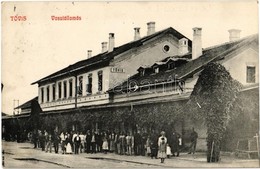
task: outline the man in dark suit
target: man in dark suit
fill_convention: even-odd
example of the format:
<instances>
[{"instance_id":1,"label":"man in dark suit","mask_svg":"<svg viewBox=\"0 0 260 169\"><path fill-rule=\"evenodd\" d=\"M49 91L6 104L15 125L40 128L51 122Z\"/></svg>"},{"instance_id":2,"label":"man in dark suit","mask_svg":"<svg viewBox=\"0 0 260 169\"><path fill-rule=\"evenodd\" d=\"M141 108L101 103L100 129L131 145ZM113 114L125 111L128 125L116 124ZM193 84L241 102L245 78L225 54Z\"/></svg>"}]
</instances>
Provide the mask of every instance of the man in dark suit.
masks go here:
<instances>
[{"instance_id":1,"label":"man in dark suit","mask_svg":"<svg viewBox=\"0 0 260 169\"><path fill-rule=\"evenodd\" d=\"M97 144L96 146L97 143L97 138L96 131L95 133L93 129L92 131L91 138L91 153L96 153L97 150L96 149Z\"/></svg>"},{"instance_id":2,"label":"man in dark suit","mask_svg":"<svg viewBox=\"0 0 260 169\"><path fill-rule=\"evenodd\" d=\"M140 134L140 130L138 130L136 134L134 136L134 151L135 155L141 155L141 150L142 138Z\"/></svg>"},{"instance_id":3,"label":"man in dark suit","mask_svg":"<svg viewBox=\"0 0 260 169\"><path fill-rule=\"evenodd\" d=\"M59 146L60 138L57 132L58 131L54 131L53 140L55 153L57 154L58 152Z\"/></svg>"},{"instance_id":4,"label":"man in dark suit","mask_svg":"<svg viewBox=\"0 0 260 169\"><path fill-rule=\"evenodd\" d=\"M77 135L74 139L75 150L75 154L79 154L79 148L81 144L81 137L80 139L79 134L77 131Z\"/></svg>"},{"instance_id":5,"label":"man in dark suit","mask_svg":"<svg viewBox=\"0 0 260 169\"><path fill-rule=\"evenodd\" d=\"M92 136L90 130L87 130L86 137L86 152L88 153L92 152L90 151L91 147L91 142Z\"/></svg>"},{"instance_id":6,"label":"man in dark suit","mask_svg":"<svg viewBox=\"0 0 260 169\"><path fill-rule=\"evenodd\" d=\"M177 156L178 158L179 154L180 147L180 143L179 139L181 138L180 134L175 131L175 129L173 129L172 135L171 137L172 141L171 139L171 144L172 152L173 156Z\"/></svg>"},{"instance_id":7,"label":"man in dark suit","mask_svg":"<svg viewBox=\"0 0 260 169\"><path fill-rule=\"evenodd\" d=\"M98 128L96 132L95 135L96 133L96 138L97 152L101 152L102 148L102 135L99 130Z\"/></svg>"},{"instance_id":8,"label":"man in dark suit","mask_svg":"<svg viewBox=\"0 0 260 169\"><path fill-rule=\"evenodd\" d=\"M198 134L194 129L193 127L192 130L192 131L190 135L190 139L191 143L190 148L188 155L189 154L193 153L194 154L196 150L196 146L197 142Z\"/></svg>"},{"instance_id":9,"label":"man in dark suit","mask_svg":"<svg viewBox=\"0 0 260 169\"><path fill-rule=\"evenodd\" d=\"M49 152L51 153L52 152L52 148L53 136L49 133L46 132L46 151L47 153L49 148L51 150Z\"/></svg>"},{"instance_id":10,"label":"man in dark suit","mask_svg":"<svg viewBox=\"0 0 260 169\"><path fill-rule=\"evenodd\" d=\"M38 136L38 132L35 128L32 135L32 139L34 144L34 148L37 148ZM20 141L18 138L17 142L19 140ZM18 133L18 135L19 135L19 134Z\"/></svg>"},{"instance_id":11,"label":"man in dark suit","mask_svg":"<svg viewBox=\"0 0 260 169\"><path fill-rule=\"evenodd\" d=\"M43 131L41 131L41 135L39 137L40 144L43 152L44 150L45 152L45 132Z\"/></svg>"}]
</instances>

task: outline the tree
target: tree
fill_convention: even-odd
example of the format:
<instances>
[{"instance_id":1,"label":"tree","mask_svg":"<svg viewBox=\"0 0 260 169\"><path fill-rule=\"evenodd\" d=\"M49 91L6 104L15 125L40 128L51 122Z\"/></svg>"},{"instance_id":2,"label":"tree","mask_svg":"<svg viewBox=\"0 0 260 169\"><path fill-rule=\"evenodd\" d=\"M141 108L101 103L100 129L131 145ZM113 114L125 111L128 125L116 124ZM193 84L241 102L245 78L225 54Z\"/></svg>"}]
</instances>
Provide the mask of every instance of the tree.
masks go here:
<instances>
[{"instance_id":1,"label":"tree","mask_svg":"<svg viewBox=\"0 0 260 169\"><path fill-rule=\"evenodd\" d=\"M40 115L42 112L42 110L37 100L33 99L31 103L31 114L30 119L32 127L34 130L38 130L40 127Z\"/></svg>"},{"instance_id":2,"label":"tree","mask_svg":"<svg viewBox=\"0 0 260 169\"><path fill-rule=\"evenodd\" d=\"M200 75L189 100L186 107L191 114L188 115L195 119L203 119L207 128L207 162L218 162L220 157L221 143L225 130L226 132L227 125L234 116L236 114L232 110L235 102L237 98L238 93L241 87L241 84L233 79L230 74L225 68L225 67L218 63L208 63L203 70Z\"/></svg>"}]
</instances>

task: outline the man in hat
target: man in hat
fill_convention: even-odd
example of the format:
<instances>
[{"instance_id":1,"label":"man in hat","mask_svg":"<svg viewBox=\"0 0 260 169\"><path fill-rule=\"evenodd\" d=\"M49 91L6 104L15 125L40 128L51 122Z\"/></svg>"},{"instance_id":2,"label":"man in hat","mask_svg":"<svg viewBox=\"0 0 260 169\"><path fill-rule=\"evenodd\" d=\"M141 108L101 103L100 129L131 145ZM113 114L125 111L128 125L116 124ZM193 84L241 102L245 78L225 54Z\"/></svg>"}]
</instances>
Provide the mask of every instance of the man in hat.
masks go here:
<instances>
[{"instance_id":1,"label":"man in hat","mask_svg":"<svg viewBox=\"0 0 260 169\"><path fill-rule=\"evenodd\" d=\"M190 149L188 154L191 154L191 152L194 154L196 150L196 146L197 142L198 134L194 129L193 127L192 129L192 133L191 131L190 138L191 142Z\"/></svg>"},{"instance_id":2,"label":"man in hat","mask_svg":"<svg viewBox=\"0 0 260 169\"><path fill-rule=\"evenodd\" d=\"M172 152L173 156L177 156L178 158L179 154L179 151L181 143L180 144L181 136L181 135L174 130L176 129L173 129L172 136L172 146L171 144Z\"/></svg>"}]
</instances>

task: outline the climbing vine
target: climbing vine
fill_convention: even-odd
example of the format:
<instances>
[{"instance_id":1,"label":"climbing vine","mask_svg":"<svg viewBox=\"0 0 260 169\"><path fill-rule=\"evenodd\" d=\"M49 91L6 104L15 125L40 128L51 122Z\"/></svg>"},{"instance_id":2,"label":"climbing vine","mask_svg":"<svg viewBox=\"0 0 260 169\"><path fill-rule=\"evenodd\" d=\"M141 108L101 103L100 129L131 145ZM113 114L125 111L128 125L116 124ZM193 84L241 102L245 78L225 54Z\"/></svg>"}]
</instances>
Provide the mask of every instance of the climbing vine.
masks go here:
<instances>
[{"instance_id":1,"label":"climbing vine","mask_svg":"<svg viewBox=\"0 0 260 169\"><path fill-rule=\"evenodd\" d=\"M188 108L190 113L191 118L196 119L203 119L207 128L207 162L215 162L219 161L221 146L221 142L224 134L227 128L228 124L235 115L234 108L234 104L237 98L238 93L241 88L241 84L233 79L228 71L221 64L215 63L211 63L206 65L200 75L189 100L186 107L186 111Z\"/></svg>"}]
</instances>

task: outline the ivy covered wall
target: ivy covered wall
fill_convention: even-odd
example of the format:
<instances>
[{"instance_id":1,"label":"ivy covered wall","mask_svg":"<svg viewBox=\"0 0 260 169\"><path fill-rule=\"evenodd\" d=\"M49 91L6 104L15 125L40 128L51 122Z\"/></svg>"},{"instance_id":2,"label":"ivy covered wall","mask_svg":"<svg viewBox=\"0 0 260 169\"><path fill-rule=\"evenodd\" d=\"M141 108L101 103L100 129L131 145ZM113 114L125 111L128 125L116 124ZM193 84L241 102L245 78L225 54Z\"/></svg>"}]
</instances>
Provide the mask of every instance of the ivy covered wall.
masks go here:
<instances>
[{"instance_id":1,"label":"ivy covered wall","mask_svg":"<svg viewBox=\"0 0 260 169\"><path fill-rule=\"evenodd\" d=\"M137 105L129 105L120 107L96 108L92 109L82 108L68 110L61 112L49 112L48 114L42 113L40 117L40 129L47 130L53 130L57 127L61 131L67 131L76 130L85 132L86 130L98 128L101 130L113 130L118 131L123 130L128 131L140 129L145 129L146 133L153 128L158 134L161 130L165 130L167 135L171 133L173 128L183 136L184 142L188 147L189 143L189 131L193 126L199 135L197 147L198 150L202 151L206 150L206 128L202 121L191 119L186 114L193 114L192 109L184 109L190 112L188 112L183 115L183 109L186 105L187 100L182 101L176 101ZM259 104L258 99L259 93L258 89L255 89L242 92L240 92L239 97L234 110L237 115L235 119L231 121L225 133L221 149L224 151L235 151L237 140L241 138L252 137L258 131L259 117L258 113L259 111ZM33 126L31 123L31 117L30 117L7 119L9 120L2 120L2 127L4 126L6 132L14 135L22 131L33 131Z\"/></svg>"},{"instance_id":2,"label":"ivy covered wall","mask_svg":"<svg viewBox=\"0 0 260 169\"><path fill-rule=\"evenodd\" d=\"M145 128L148 130L152 128L155 129L162 130L167 128L167 125L172 125L176 124L176 128L180 123L180 119L178 119L178 113L185 101L181 101L177 102L172 102L158 103L138 105L131 105L131 103L127 106L119 107L97 108L93 109L81 108L70 110L62 113L52 112L45 114L43 113L41 116L41 129L53 130L58 125L59 130L68 131L72 130L73 123L78 125L77 130L84 131L95 128L97 123L99 129L104 130L124 130L141 128Z\"/></svg>"},{"instance_id":3,"label":"ivy covered wall","mask_svg":"<svg viewBox=\"0 0 260 169\"><path fill-rule=\"evenodd\" d=\"M223 139L222 150L229 151L234 151L236 148L238 139L244 139L253 138L259 131L259 90L257 87L256 89L252 89L247 91L240 92L239 94L239 98L235 104L235 108L234 110L237 115L234 120L232 120L227 128L226 132Z\"/></svg>"}]
</instances>

